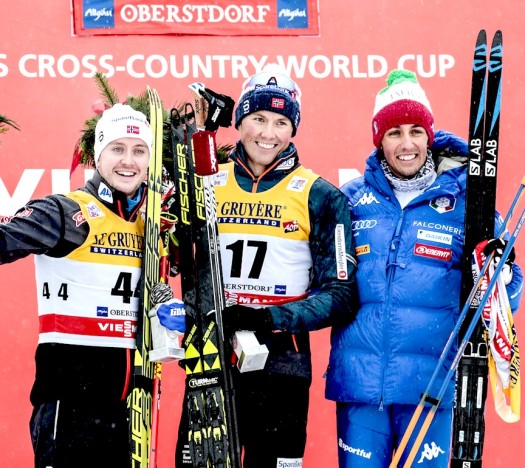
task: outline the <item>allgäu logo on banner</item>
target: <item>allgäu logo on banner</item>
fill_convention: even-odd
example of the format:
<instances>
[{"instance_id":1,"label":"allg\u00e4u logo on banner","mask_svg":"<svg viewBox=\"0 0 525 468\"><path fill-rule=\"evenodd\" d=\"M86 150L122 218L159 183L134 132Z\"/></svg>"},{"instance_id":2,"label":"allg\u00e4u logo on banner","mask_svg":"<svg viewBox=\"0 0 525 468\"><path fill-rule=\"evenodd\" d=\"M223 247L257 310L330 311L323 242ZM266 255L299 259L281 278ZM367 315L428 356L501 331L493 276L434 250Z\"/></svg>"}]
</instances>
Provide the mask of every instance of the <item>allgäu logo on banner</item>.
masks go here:
<instances>
[{"instance_id":1,"label":"allg\u00e4u logo on banner","mask_svg":"<svg viewBox=\"0 0 525 468\"><path fill-rule=\"evenodd\" d=\"M307 4L308 0L277 0L277 23L278 29L297 28L308 28L308 15Z\"/></svg>"},{"instance_id":2,"label":"allg\u00e4u logo on banner","mask_svg":"<svg viewBox=\"0 0 525 468\"><path fill-rule=\"evenodd\" d=\"M83 0L83 24L85 29L102 28L115 28L114 17L115 9L114 0Z\"/></svg>"}]
</instances>

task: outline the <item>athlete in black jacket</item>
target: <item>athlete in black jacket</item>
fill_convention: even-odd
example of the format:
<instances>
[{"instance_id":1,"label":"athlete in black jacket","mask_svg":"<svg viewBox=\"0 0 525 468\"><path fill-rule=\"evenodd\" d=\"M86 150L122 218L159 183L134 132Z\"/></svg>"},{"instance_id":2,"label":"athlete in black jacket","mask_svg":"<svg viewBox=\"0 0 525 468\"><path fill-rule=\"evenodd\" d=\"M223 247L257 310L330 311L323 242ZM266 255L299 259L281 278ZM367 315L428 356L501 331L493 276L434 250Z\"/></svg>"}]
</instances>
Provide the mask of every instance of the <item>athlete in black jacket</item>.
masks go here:
<instances>
[{"instance_id":1,"label":"athlete in black jacket","mask_svg":"<svg viewBox=\"0 0 525 468\"><path fill-rule=\"evenodd\" d=\"M30 398L34 408L30 424L36 467L68 468L93 466L119 468L129 467L129 450L126 402L131 364L130 357L135 344L135 324L138 313L138 298L135 293L139 281L144 238L144 222L140 210L146 194L144 186L151 149L152 133L145 116L126 105L118 104L104 112L96 127L95 159L96 169L94 176L83 188L65 195L53 195L31 201L14 215L0 223L0 264L6 264L35 253L39 327L39 341L36 353L36 375Z\"/></svg>"},{"instance_id":2,"label":"athlete in black jacket","mask_svg":"<svg viewBox=\"0 0 525 468\"><path fill-rule=\"evenodd\" d=\"M234 368L234 385L244 468L302 467L305 448L310 385L312 380L309 332L341 323L349 322L354 318L356 301L354 247L346 198L337 188L301 165L295 145L291 141L300 122L300 92L296 83L275 66L270 66L246 80L236 111L235 124L240 133L240 139L227 164L222 164L214 182L217 199L217 208L224 287L227 303L235 303L222 311L225 333L229 336L240 330L254 331L259 341L267 346L269 353L264 369L241 373ZM184 456L187 446L186 408L183 410L176 459L177 468L191 466L190 458Z\"/></svg>"}]
</instances>

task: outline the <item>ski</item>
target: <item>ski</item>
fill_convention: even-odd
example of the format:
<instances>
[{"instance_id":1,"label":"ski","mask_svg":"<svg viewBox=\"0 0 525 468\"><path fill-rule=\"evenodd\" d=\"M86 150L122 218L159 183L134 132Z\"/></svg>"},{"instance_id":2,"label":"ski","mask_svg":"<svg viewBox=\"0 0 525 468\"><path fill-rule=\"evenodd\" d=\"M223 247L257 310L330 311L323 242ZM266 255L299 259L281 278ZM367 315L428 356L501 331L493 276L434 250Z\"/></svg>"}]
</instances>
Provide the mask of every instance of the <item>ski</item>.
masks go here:
<instances>
[{"instance_id":1,"label":"ski","mask_svg":"<svg viewBox=\"0 0 525 468\"><path fill-rule=\"evenodd\" d=\"M161 363L152 363L147 356L151 347L151 333L148 313L152 306L150 295L153 288L160 280L161 253L159 248L160 236L162 192L162 158L163 114L161 102L155 89L147 89L150 108L150 123L153 135L153 146L148 171L144 247L136 341L133 363L133 371L130 394L128 404L129 410L131 466L138 468L156 467L156 434L158 403L160 392Z\"/></svg>"},{"instance_id":2,"label":"ski","mask_svg":"<svg viewBox=\"0 0 525 468\"><path fill-rule=\"evenodd\" d=\"M480 241L494 237L494 220L496 205L496 179L497 173L502 61L502 33L498 30L494 35L490 50L487 51L486 31L482 30L478 36L474 53L472 77L471 102L469 129L469 147L463 264L462 305L466 300L473 286L472 269L472 253L475 247ZM484 327L480 319L468 342L458 367L456 378L456 390L451 458L451 468L478 468L482 466L482 458L485 429L484 415L488 380L488 348L484 335ZM475 299L472 303L467 318L473 317L479 301ZM460 339L464 334L464 330L460 330Z\"/></svg>"},{"instance_id":3,"label":"ski","mask_svg":"<svg viewBox=\"0 0 525 468\"><path fill-rule=\"evenodd\" d=\"M221 319L221 313L225 305L216 216L216 204L211 176L218 168L213 132L205 130L207 103L201 98L195 101L195 106L188 104L183 116L174 108L171 115L172 137L176 182L180 197L177 232L180 251L180 270L182 295L186 306L187 330L183 343L185 350L184 366L187 374L184 401L185 416L188 422L187 446L192 467L237 468L241 466L232 381ZM216 116L223 110L219 107Z\"/></svg>"}]
</instances>

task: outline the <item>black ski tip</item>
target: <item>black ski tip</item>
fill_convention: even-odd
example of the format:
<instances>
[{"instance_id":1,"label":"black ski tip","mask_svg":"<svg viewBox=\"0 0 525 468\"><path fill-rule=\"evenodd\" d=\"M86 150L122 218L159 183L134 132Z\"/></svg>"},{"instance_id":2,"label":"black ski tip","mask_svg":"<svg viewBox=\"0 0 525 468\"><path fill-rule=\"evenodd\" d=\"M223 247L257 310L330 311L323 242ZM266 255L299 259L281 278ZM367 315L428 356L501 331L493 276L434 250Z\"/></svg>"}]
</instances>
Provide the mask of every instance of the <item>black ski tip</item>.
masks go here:
<instances>
[{"instance_id":1,"label":"black ski tip","mask_svg":"<svg viewBox=\"0 0 525 468\"><path fill-rule=\"evenodd\" d=\"M477 39L477 44L485 43L486 41L486 31L485 29L481 29L478 34Z\"/></svg>"},{"instance_id":2,"label":"black ski tip","mask_svg":"<svg viewBox=\"0 0 525 468\"><path fill-rule=\"evenodd\" d=\"M502 44L502 32L501 30L497 30L494 35L493 37L492 44L493 49L494 47Z\"/></svg>"}]
</instances>

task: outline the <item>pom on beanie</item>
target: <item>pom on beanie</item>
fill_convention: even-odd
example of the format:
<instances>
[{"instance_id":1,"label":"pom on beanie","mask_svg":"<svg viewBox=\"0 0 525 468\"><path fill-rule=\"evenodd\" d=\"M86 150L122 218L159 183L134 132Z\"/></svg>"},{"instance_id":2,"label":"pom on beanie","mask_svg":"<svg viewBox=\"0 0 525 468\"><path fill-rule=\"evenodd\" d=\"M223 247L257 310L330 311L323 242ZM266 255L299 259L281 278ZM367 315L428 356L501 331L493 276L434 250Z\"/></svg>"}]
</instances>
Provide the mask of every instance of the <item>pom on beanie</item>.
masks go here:
<instances>
[{"instance_id":1,"label":"pom on beanie","mask_svg":"<svg viewBox=\"0 0 525 468\"><path fill-rule=\"evenodd\" d=\"M372 121L373 141L375 146L379 148L385 132L394 127L406 124L417 124L425 129L429 139L427 146L431 146L434 138L434 120L430 104L424 91L419 84L414 73L406 70L392 70L387 79L387 87L378 92L376 98Z\"/></svg>"},{"instance_id":2,"label":"pom on beanie","mask_svg":"<svg viewBox=\"0 0 525 468\"><path fill-rule=\"evenodd\" d=\"M298 86L288 75L284 69L275 64L269 64L264 67L262 71L253 75L244 82L238 105L235 112L235 126L237 129L241 122L247 115L260 110L264 110L278 113L283 115L291 121L293 129L292 138L296 134L300 121L300 106L301 92Z\"/></svg>"},{"instance_id":3,"label":"pom on beanie","mask_svg":"<svg viewBox=\"0 0 525 468\"><path fill-rule=\"evenodd\" d=\"M98 166L98 161L101 153L106 146L113 141L122 138L137 138L142 140L148 147L151 155L153 135L148 120L144 114L135 110L131 106L118 103L105 111L97 123L95 130L94 156L95 166Z\"/></svg>"}]
</instances>

